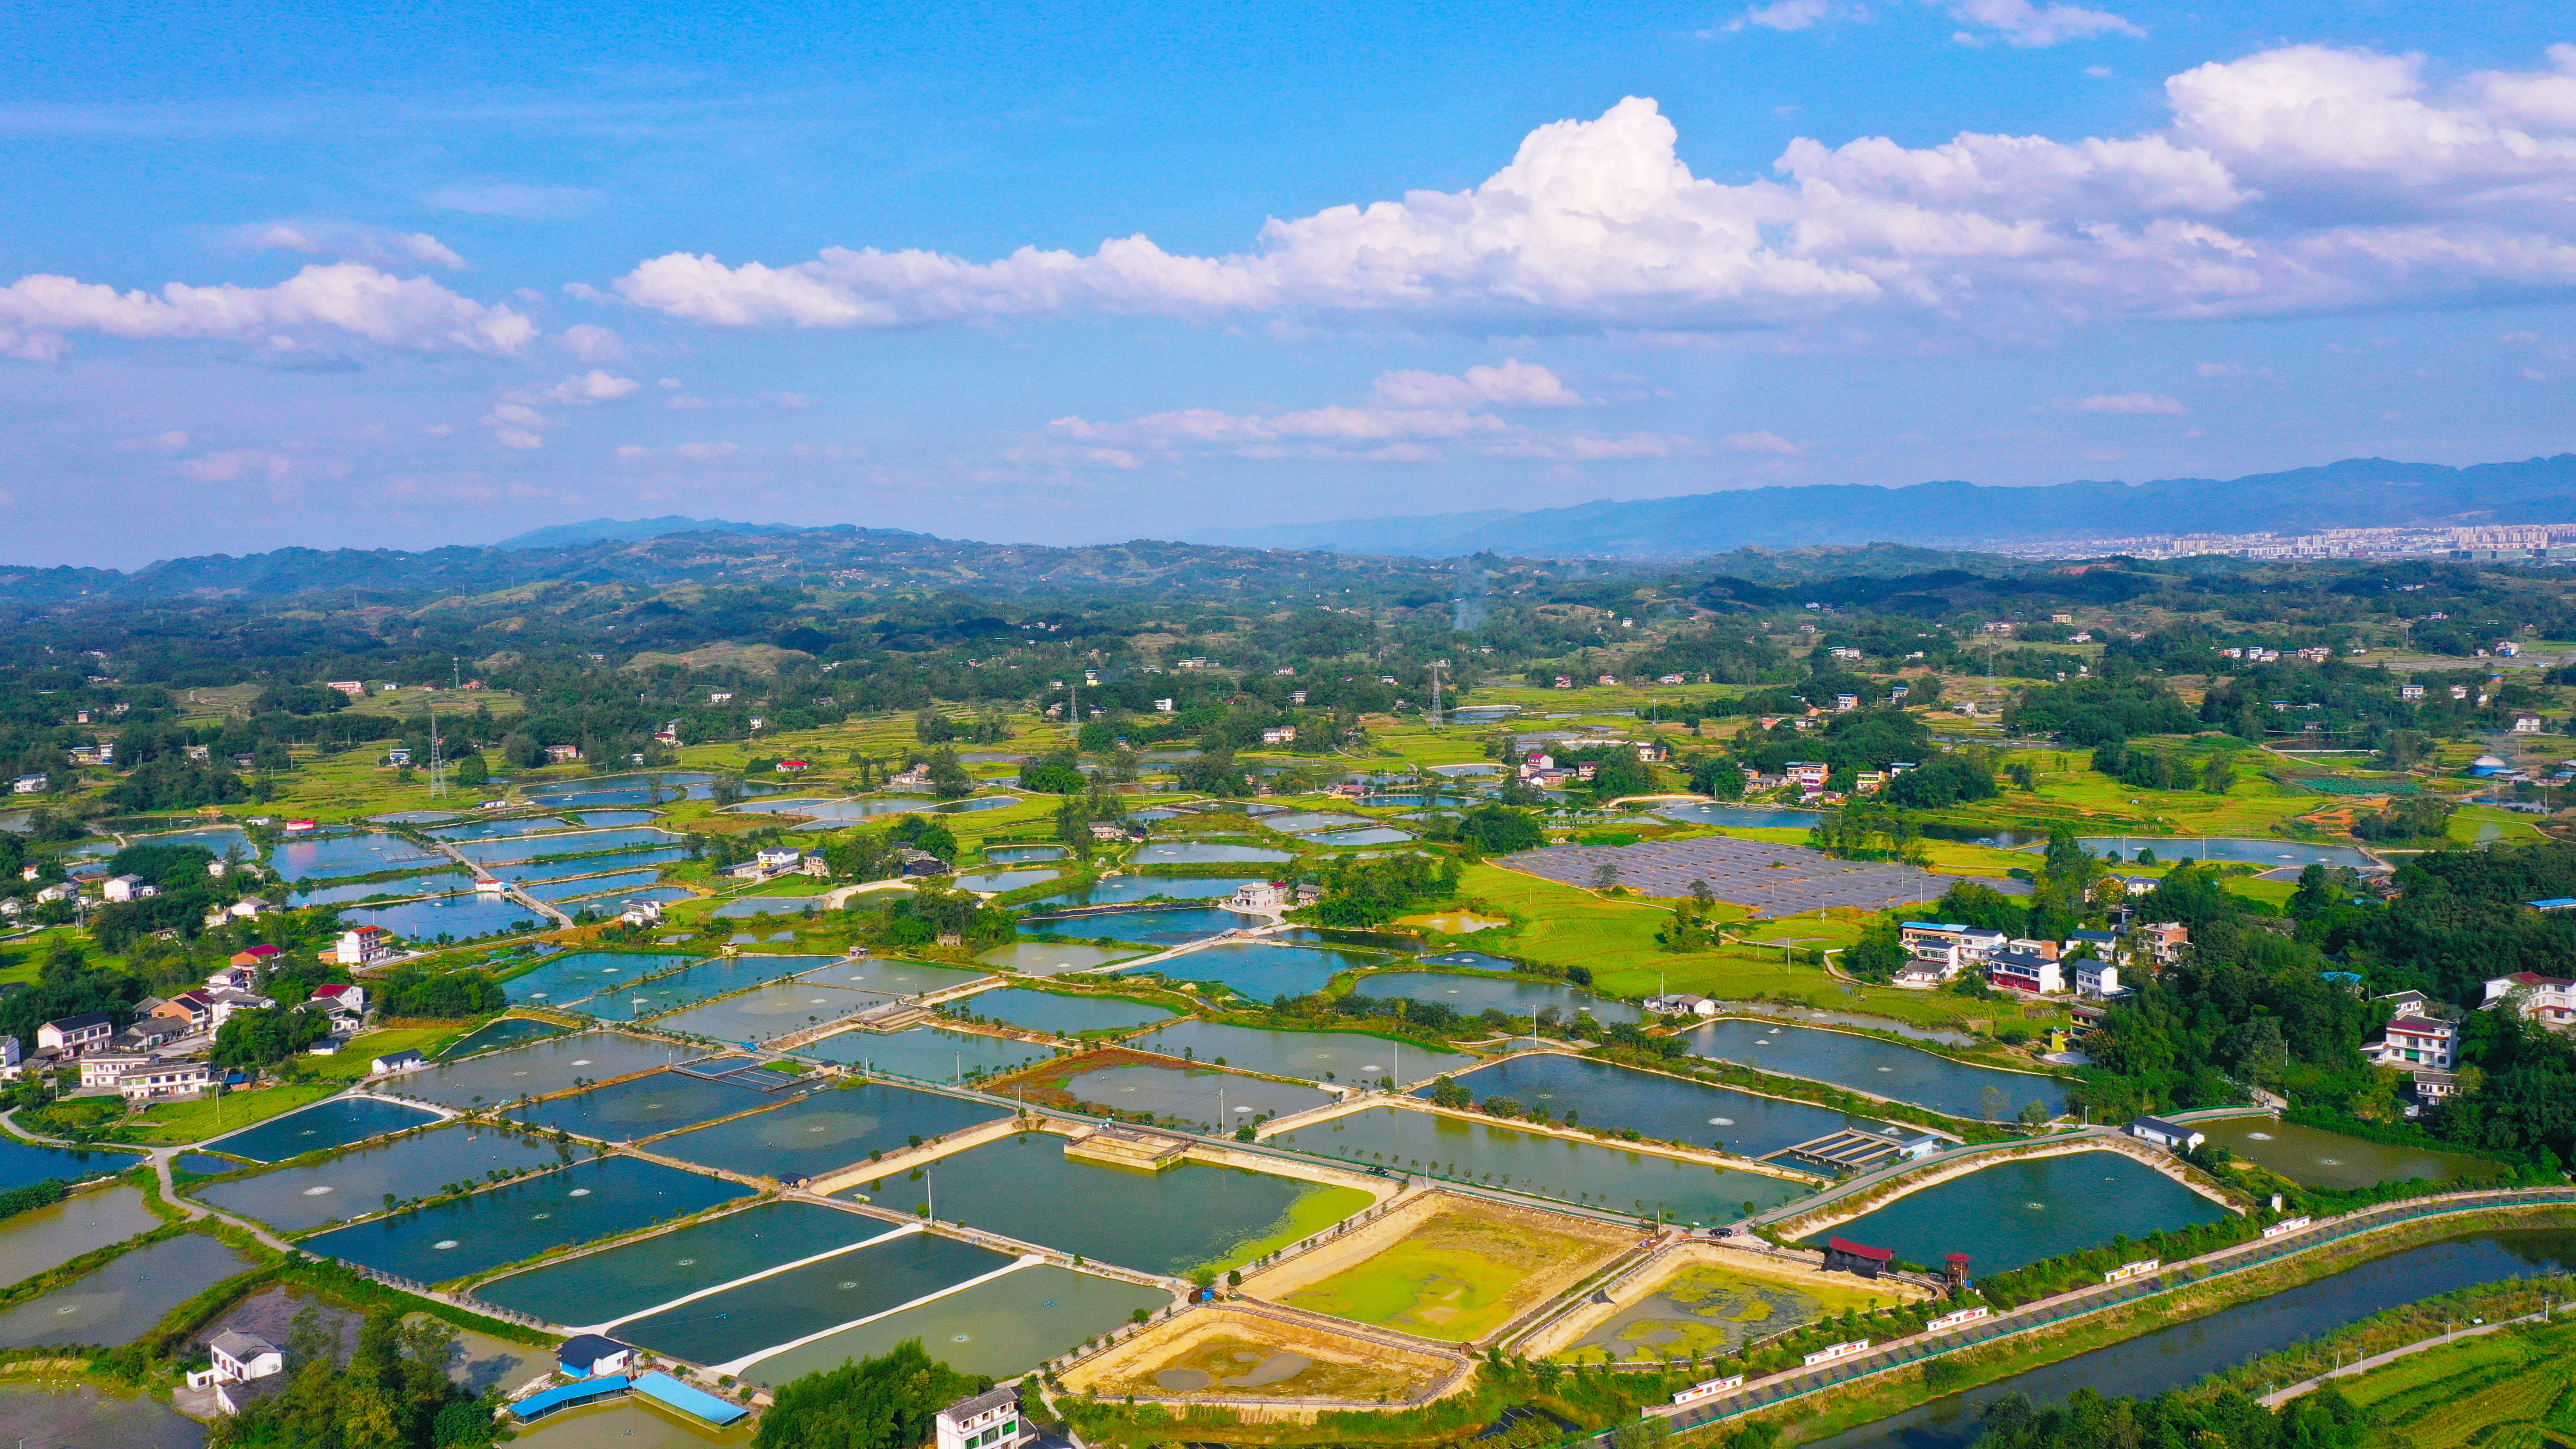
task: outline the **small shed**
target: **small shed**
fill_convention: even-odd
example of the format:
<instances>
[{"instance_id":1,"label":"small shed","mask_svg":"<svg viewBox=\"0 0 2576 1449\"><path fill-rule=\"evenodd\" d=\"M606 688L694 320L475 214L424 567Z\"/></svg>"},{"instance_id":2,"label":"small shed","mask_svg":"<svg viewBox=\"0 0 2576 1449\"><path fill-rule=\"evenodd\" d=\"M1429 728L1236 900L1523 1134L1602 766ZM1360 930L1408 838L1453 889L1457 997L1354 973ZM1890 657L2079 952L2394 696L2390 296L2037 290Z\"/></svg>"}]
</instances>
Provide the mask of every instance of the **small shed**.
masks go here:
<instances>
[{"instance_id":1,"label":"small shed","mask_svg":"<svg viewBox=\"0 0 2576 1449\"><path fill-rule=\"evenodd\" d=\"M1824 1271L1844 1271L1868 1279L1876 1279L1890 1269L1894 1256L1893 1250L1873 1247L1835 1236L1829 1238L1826 1250Z\"/></svg>"},{"instance_id":2,"label":"small shed","mask_svg":"<svg viewBox=\"0 0 2576 1449\"><path fill-rule=\"evenodd\" d=\"M741 1406L695 1388L665 1373L653 1371L634 1378L630 1386L633 1391L719 1427L727 1426L745 1417L749 1411Z\"/></svg>"},{"instance_id":3,"label":"small shed","mask_svg":"<svg viewBox=\"0 0 2576 1449\"><path fill-rule=\"evenodd\" d=\"M2206 1141L2206 1135L2186 1125L2151 1116L2141 1116L2130 1123L2127 1130L2133 1136L2177 1152L2187 1152L2196 1149Z\"/></svg>"},{"instance_id":4,"label":"small shed","mask_svg":"<svg viewBox=\"0 0 2576 1449\"><path fill-rule=\"evenodd\" d=\"M620 1373L629 1365L633 1351L633 1347L597 1334L578 1334L567 1340L558 1351L559 1366L565 1374L583 1378Z\"/></svg>"}]
</instances>

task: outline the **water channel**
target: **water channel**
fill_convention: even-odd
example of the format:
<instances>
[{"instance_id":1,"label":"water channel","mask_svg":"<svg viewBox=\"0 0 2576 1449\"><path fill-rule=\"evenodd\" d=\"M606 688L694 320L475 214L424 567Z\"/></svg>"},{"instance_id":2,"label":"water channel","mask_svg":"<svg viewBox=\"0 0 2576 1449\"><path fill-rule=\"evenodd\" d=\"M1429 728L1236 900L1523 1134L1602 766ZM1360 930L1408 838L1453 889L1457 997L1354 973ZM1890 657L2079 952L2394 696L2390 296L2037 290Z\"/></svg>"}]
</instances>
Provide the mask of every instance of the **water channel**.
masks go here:
<instances>
[{"instance_id":1,"label":"water channel","mask_svg":"<svg viewBox=\"0 0 2576 1449\"><path fill-rule=\"evenodd\" d=\"M2053 1117L2066 1112L2065 1085L2058 1078L1961 1063L1922 1049L1857 1034L1765 1021L1727 1018L1690 1029L1680 1036L1697 1055L1754 1067L1759 1070L1834 1084L1967 1119L2003 1120L2013 1116L2035 1100Z\"/></svg>"},{"instance_id":2,"label":"water channel","mask_svg":"<svg viewBox=\"0 0 2576 1449\"><path fill-rule=\"evenodd\" d=\"M1816 1449L1963 1449L1982 1437L1978 1415L1985 1405L2016 1392L2042 1402L2060 1402L2079 1387L2114 1396L2151 1396L2369 1317L2387 1308L2475 1285L2576 1269L2576 1230L2519 1230L2473 1234L2407 1249L2306 1284L1924 1405L1818 1442Z\"/></svg>"}]
</instances>

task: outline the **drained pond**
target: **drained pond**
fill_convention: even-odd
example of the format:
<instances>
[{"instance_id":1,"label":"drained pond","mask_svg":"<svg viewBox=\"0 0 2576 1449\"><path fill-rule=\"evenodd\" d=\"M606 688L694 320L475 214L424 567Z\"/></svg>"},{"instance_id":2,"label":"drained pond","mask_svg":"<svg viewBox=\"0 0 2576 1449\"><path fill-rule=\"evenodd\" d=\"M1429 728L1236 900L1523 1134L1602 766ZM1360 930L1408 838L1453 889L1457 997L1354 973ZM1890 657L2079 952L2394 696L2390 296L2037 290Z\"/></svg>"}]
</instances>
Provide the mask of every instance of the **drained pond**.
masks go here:
<instances>
[{"instance_id":1,"label":"drained pond","mask_svg":"<svg viewBox=\"0 0 2576 1449\"><path fill-rule=\"evenodd\" d=\"M1965 1119L2002 1120L2017 1116L2029 1103L2038 1102L2052 1118L2067 1111L2065 1084L2057 1078L1961 1063L1922 1049L1857 1034L1764 1021L1727 1018L1684 1031L1680 1037L1698 1055L1754 1067L1759 1070L1838 1085Z\"/></svg>"}]
</instances>

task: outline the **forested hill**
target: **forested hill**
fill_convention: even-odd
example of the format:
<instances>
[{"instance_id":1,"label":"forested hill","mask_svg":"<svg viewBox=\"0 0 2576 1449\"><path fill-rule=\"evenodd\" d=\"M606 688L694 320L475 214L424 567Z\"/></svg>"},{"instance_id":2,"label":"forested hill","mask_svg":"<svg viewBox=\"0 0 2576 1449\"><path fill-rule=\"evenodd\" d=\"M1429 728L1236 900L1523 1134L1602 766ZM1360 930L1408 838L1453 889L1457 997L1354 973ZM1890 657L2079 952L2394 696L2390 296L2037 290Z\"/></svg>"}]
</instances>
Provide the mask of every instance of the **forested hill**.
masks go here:
<instances>
[{"instance_id":1,"label":"forested hill","mask_svg":"<svg viewBox=\"0 0 2576 1449\"><path fill-rule=\"evenodd\" d=\"M2230 480L2170 479L2135 484L2091 481L2028 487L1989 487L1951 480L1906 486L1838 485L1771 487L1622 502L1596 501L1550 510L1353 520L1244 530L1198 530L1190 536L1241 545L1446 557L1479 553L1563 557L1688 557L1754 545L1788 547L1901 539L1933 546L1975 549L2006 543L2198 532L2299 532L2335 527L2576 521L2576 453L2467 467L2365 459Z\"/></svg>"}]
</instances>

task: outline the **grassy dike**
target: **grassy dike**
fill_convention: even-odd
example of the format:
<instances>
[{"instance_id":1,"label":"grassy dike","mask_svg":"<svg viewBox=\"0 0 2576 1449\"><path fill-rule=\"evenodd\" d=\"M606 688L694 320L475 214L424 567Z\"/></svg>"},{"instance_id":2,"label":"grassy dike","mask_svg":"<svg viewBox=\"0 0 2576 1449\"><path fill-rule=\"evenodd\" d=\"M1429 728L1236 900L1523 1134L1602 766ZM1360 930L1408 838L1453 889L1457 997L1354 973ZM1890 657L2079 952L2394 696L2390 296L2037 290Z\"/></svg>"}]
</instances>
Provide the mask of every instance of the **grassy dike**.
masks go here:
<instances>
[{"instance_id":1,"label":"grassy dike","mask_svg":"<svg viewBox=\"0 0 2576 1449\"><path fill-rule=\"evenodd\" d=\"M2372 1260L2422 1244L2499 1228L2576 1227L2576 1207L2556 1204L2526 1208L2497 1208L2432 1219L2413 1220L2224 1277L2200 1279L2120 1307L1839 1385L1779 1406L1696 1428L1681 1437L1700 1443L1718 1442L1749 1424L1771 1422L1789 1430L1792 1441L1820 1440L1954 1393L1972 1389L2331 1276Z\"/></svg>"}]
</instances>

